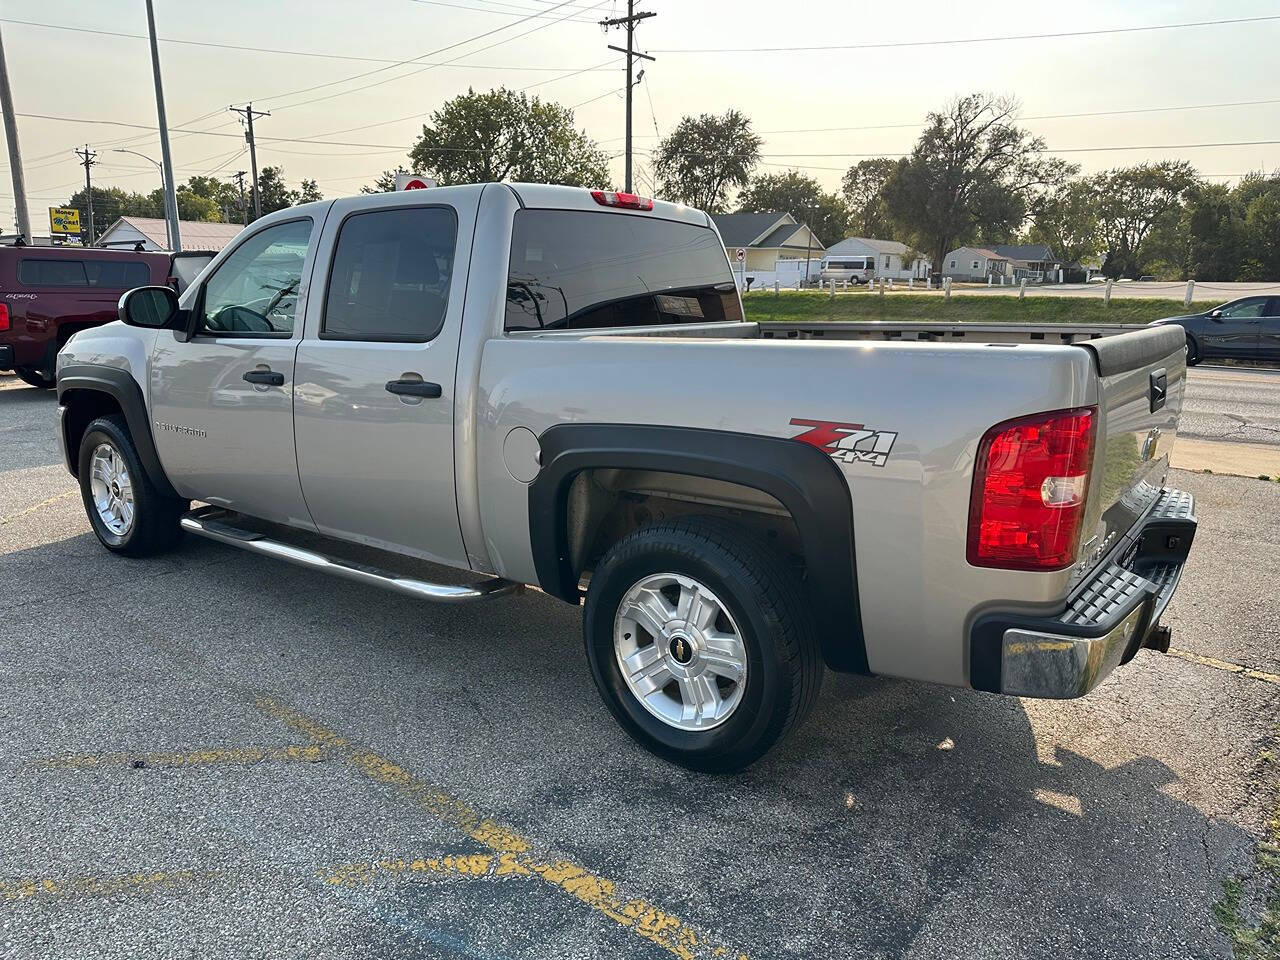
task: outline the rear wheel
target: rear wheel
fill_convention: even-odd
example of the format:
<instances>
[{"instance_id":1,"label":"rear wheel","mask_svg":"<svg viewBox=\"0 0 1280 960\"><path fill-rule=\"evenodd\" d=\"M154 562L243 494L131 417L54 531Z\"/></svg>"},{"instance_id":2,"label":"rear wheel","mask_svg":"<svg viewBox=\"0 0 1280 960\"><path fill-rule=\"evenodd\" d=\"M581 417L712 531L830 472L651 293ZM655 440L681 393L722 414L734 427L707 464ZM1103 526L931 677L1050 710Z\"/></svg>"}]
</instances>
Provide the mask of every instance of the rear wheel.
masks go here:
<instances>
[{"instance_id":1,"label":"rear wheel","mask_svg":"<svg viewBox=\"0 0 1280 960\"><path fill-rule=\"evenodd\" d=\"M56 379L45 375L43 371L34 367L17 367L14 371L17 376L29 385L42 389L49 389L56 385Z\"/></svg>"},{"instance_id":2,"label":"rear wheel","mask_svg":"<svg viewBox=\"0 0 1280 960\"><path fill-rule=\"evenodd\" d=\"M815 702L824 667L801 579L773 550L732 523L707 518L676 521L644 528L623 539L610 550L592 576L584 617L586 647L591 669L607 706L626 731L649 750L681 765L710 772L731 772L750 765L803 721Z\"/></svg>"},{"instance_id":3,"label":"rear wheel","mask_svg":"<svg viewBox=\"0 0 1280 960\"><path fill-rule=\"evenodd\" d=\"M1199 348L1192 336L1188 334L1186 340L1186 362L1188 366L1193 366L1198 364L1201 360L1201 353Z\"/></svg>"},{"instance_id":4,"label":"rear wheel","mask_svg":"<svg viewBox=\"0 0 1280 960\"><path fill-rule=\"evenodd\" d=\"M163 496L154 486L144 471L123 417L113 415L94 420L87 426L80 445L78 473L84 505L95 534L107 549L127 556L140 557L161 553L173 547L181 537L180 515L188 509L190 502Z\"/></svg>"}]
</instances>

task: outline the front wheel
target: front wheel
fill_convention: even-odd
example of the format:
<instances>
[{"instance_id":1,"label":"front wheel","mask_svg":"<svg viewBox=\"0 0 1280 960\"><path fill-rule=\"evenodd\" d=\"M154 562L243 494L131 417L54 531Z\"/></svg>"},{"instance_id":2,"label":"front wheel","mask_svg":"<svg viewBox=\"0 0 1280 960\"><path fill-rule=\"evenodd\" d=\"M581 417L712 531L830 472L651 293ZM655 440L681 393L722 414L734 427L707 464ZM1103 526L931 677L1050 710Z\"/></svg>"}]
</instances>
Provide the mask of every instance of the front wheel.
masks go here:
<instances>
[{"instance_id":1,"label":"front wheel","mask_svg":"<svg viewBox=\"0 0 1280 960\"><path fill-rule=\"evenodd\" d=\"M824 668L802 581L776 552L732 523L709 518L677 521L646 527L622 539L607 554L592 576L583 618L589 664L607 706L628 734L654 753L689 768L711 772L732 772L752 764L805 719L816 699Z\"/></svg>"},{"instance_id":2,"label":"front wheel","mask_svg":"<svg viewBox=\"0 0 1280 960\"><path fill-rule=\"evenodd\" d=\"M189 506L189 502L165 497L154 486L144 471L123 417L107 416L92 421L85 430L79 450L79 480L85 509L96 536L107 549L127 556L140 557L164 552L174 546L181 537L180 516Z\"/></svg>"},{"instance_id":3,"label":"front wheel","mask_svg":"<svg viewBox=\"0 0 1280 960\"><path fill-rule=\"evenodd\" d=\"M54 378L46 376L40 369L32 367L18 367L13 371L19 378L29 385L42 389L49 389L55 386L56 382Z\"/></svg>"}]
</instances>

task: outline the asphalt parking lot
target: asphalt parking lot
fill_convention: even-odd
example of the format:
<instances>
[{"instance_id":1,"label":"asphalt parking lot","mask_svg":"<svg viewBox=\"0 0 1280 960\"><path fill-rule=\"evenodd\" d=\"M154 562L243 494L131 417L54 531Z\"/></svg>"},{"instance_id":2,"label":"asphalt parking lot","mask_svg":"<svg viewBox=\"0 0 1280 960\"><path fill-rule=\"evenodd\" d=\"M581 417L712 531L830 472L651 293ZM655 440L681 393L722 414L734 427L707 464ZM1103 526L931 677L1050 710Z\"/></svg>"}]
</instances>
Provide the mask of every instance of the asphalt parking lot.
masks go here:
<instances>
[{"instance_id":1,"label":"asphalt parking lot","mask_svg":"<svg viewBox=\"0 0 1280 960\"><path fill-rule=\"evenodd\" d=\"M1280 483L1177 472L1173 482L1196 493L1201 527L1182 587L1167 616L1180 657L1144 652L1084 701L1036 703L886 679L828 675L815 716L776 753L740 776L712 779L675 769L637 748L607 716L585 666L577 611L533 592L474 608L431 607L193 539L166 558L133 562L108 555L95 541L51 436L54 396L0 377L0 957L522 958L657 957L1227 957L1232 947L1213 914L1227 878L1254 875L1256 850L1276 809L1272 763L1280 701Z\"/></svg>"}]
</instances>

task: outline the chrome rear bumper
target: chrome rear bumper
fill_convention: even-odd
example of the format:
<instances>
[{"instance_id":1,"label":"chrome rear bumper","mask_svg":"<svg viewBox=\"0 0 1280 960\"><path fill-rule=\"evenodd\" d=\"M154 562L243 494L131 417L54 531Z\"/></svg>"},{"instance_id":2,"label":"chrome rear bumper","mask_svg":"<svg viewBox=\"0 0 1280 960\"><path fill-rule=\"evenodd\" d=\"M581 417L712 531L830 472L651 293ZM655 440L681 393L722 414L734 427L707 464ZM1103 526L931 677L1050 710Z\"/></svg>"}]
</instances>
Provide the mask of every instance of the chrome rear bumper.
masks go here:
<instances>
[{"instance_id":1,"label":"chrome rear bumper","mask_svg":"<svg viewBox=\"0 0 1280 960\"><path fill-rule=\"evenodd\" d=\"M1056 699L1080 697L1099 685L1116 666L1130 659L1145 642L1176 590L1196 530L1193 496L1187 492L1166 489L1140 524L1126 556L1109 560L1072 593L1063 612L1055 617L1030 617L1012 614L990 614L976 621L971 636L971 682L975 688L1019 696Z\"/></svg>"}]
</instances>

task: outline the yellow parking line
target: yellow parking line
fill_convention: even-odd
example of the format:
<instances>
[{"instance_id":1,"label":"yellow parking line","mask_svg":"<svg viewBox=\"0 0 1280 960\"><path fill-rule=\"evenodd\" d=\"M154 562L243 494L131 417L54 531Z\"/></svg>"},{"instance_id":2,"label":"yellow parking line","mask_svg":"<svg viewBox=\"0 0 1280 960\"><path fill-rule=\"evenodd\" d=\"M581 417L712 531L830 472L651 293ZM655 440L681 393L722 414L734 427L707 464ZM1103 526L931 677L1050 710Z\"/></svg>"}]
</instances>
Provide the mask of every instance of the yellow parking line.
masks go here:
<instances>
[{"instance_id":1,"label":"yellow parking line","mask_svg":"<svg viewBox=\"0 0 1280 960\"><path fill-rule=\"evenodd\" d=\"M371 750L350 742L332 729L264 695L255 701L261 710L314 740L374 781L390 787L441 822L455 828L499 855L498 864L509 864L512 871L523 870L578 900L590 909L684 960L700 957L724 957L729 955L727 948L709 942L706 937L676 917L643 899L624 897L618 891L614 881L592 873L588 868L572 861L546 858L535 853L533 843L512 829L498 823Z\"/></svg>"},{"instance_id":2,"label":"yellow parking line","mask_svg":"<svg viewBox=\"0 0 1280 960\"><path fill-rule=\"evenodd\" d=\"M352 887L366 885L372 882L381 874L393 877L420 875L449 876L453 875L475 879L488 877L531 876L530 871L511 853L458 855L431 858L405 859L385 859L363 863L352 863L321 869L317 875L325 882L332 885Z\"/></svg>"},{"instance_id":3,"label":"yellow parking line","mask_svg":"<svg viewBox=\"0 0 1280 960\"><path fill-rule=\"evenodd\" d=\"M186 752L112 753L89 753L58 756L39 761L35 764L41 768L85 770L103 767L174 768L210 766L243 766L269 761L298 762L317 762L325 759L324 748L315 744L275 747L225 748L210 748Z\"/></svg>"},{"instance_id":4,"label":"yellow parking line","mask_svg":"<svg viewBox=\"0 0 1280 960\"><path fill-rule=\"evenodd\" d=\"M199 886L218 878L218 873L206 871L180 870L144 872L103 877L81 877L62 880L50 878L32 878L12 880L0 880L0 900L12 902L38 897L63 899L77 897L101 897L171 891Z\"/></svg>"},{"instance_id":5,"label":"yellow parking line","mask_svg":"<svg viewBox=\"0 0 1280 960\"><path fill-rule=\"evenodd\" d=\"M1250 668L1234 663L1196 654L1176 648L1171 648L1166 652L1171 656L1190 662L1220 670L1245 676L1280 686L1280 675Z\"/></svg>"},{"instance_id":6,"label":"yellow parking line","mask_svg":"<svg viewBox=\"0 0 1280 960\"><path fill-rule=\"evenodd\" d=\"M79 493L79 489L72 489L47 499L14 514L4 517L0 517L0 526L8 524L75 495Z\"/></svg>"}]
</instances>

